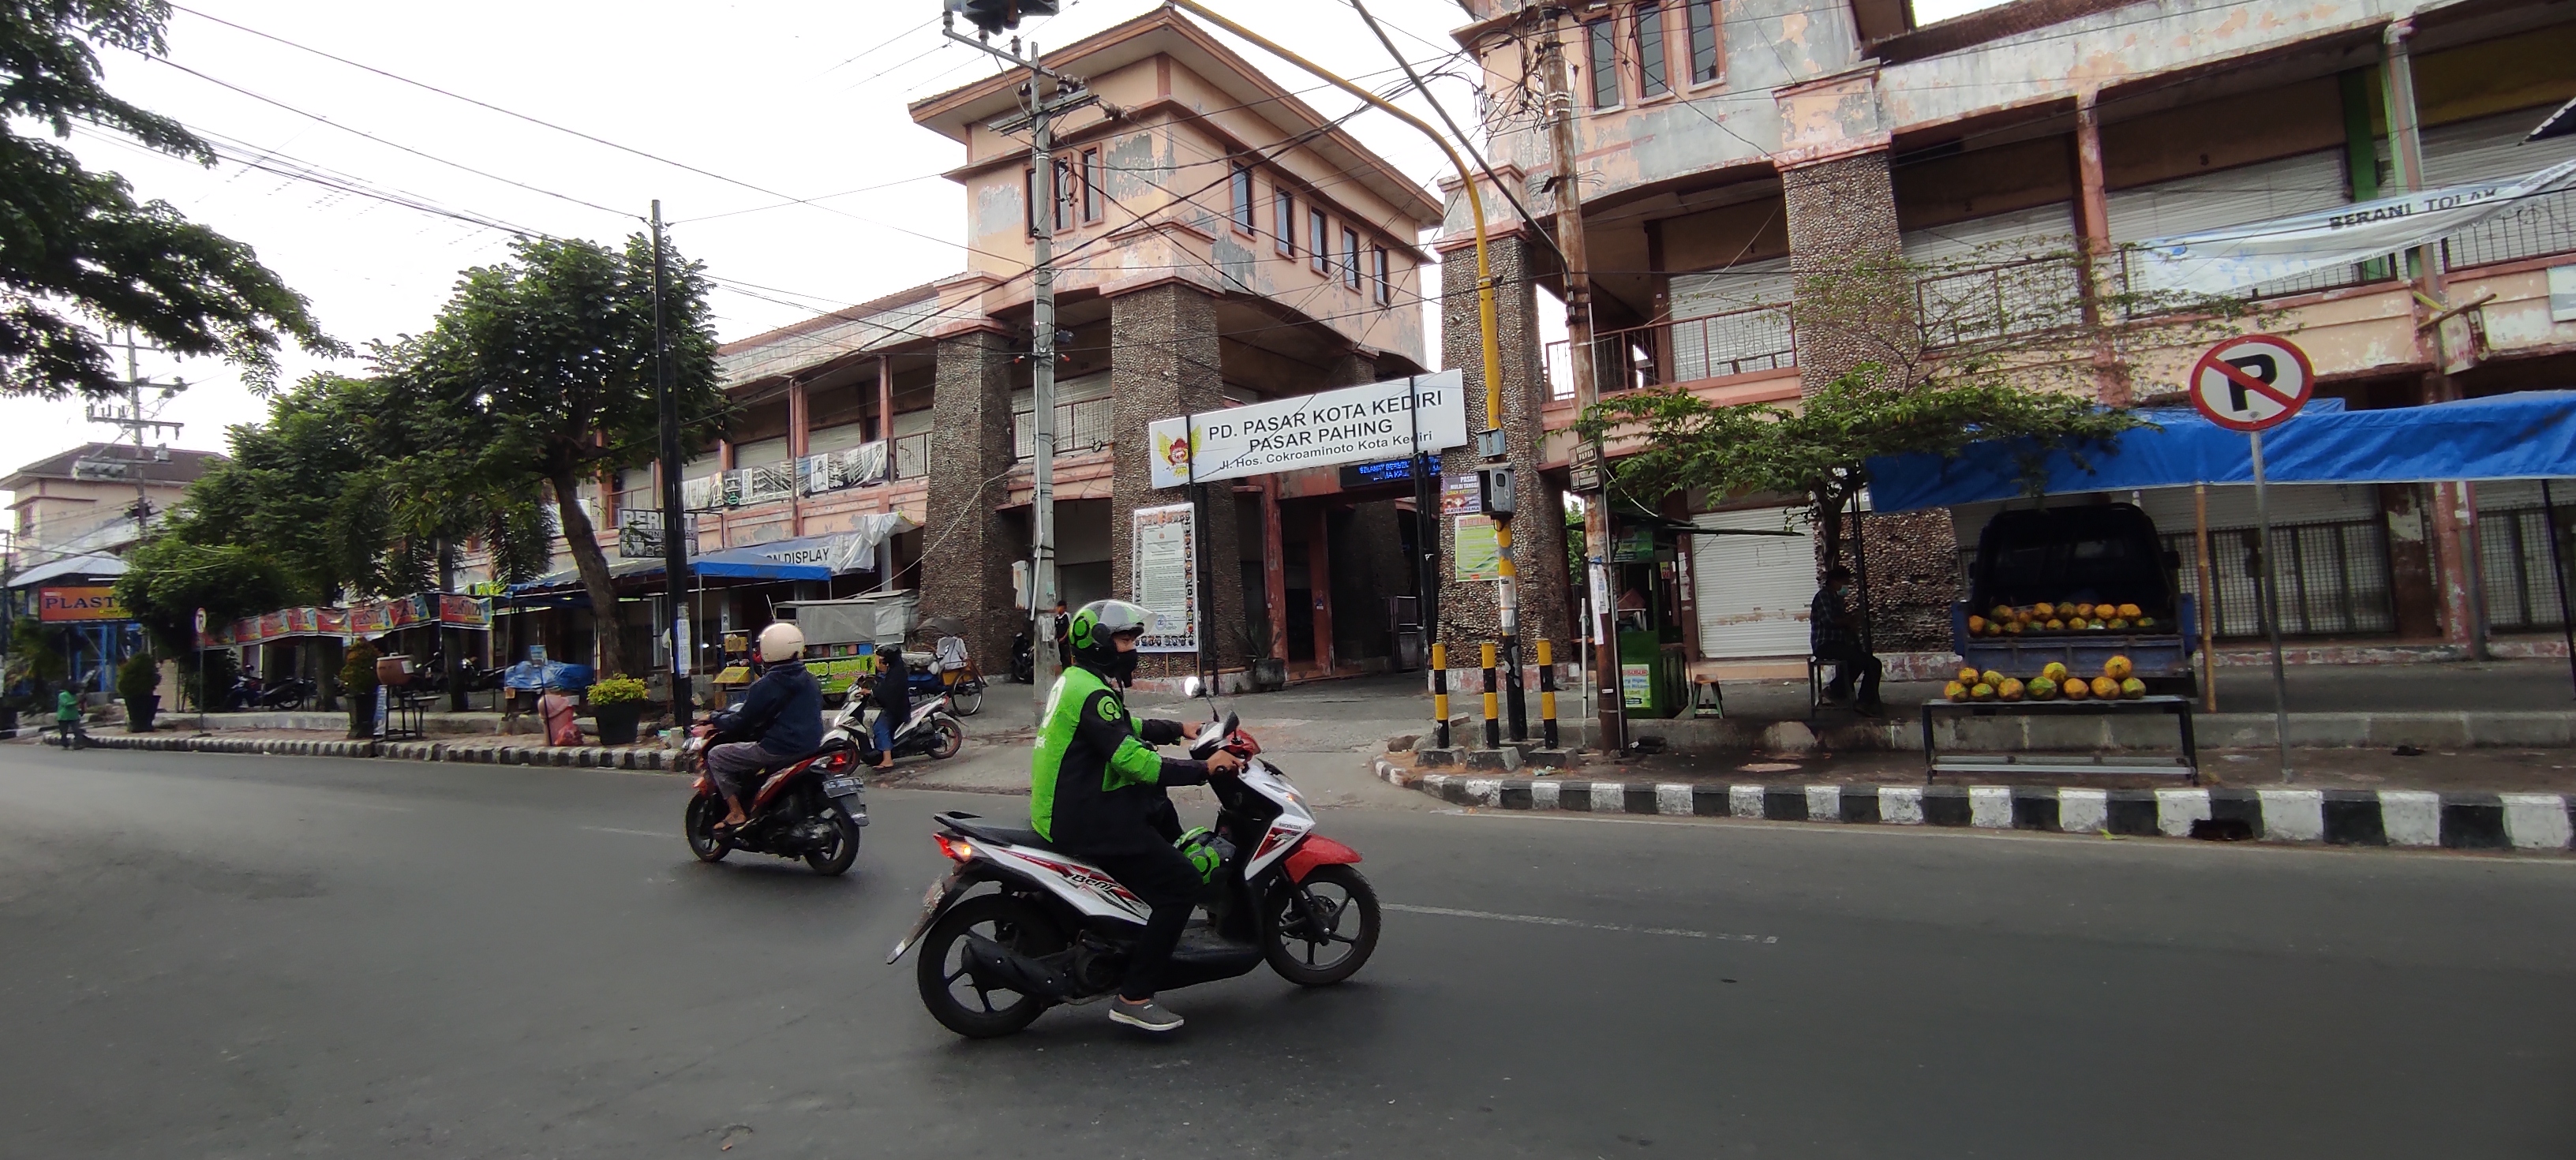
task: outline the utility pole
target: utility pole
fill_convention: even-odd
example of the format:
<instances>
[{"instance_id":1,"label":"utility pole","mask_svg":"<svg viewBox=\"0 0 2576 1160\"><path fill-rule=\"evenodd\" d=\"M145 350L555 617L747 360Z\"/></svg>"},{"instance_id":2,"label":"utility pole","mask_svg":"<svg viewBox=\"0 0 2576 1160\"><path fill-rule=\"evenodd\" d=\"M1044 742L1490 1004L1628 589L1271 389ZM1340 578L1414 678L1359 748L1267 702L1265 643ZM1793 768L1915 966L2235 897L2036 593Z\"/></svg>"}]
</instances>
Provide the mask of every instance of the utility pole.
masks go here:
<instances>
[{"instance_id":1,"label":"utility pole","mask_svg":"<svg viewBox=\"0 0 2576 1160\"><path fill-rule=\"evenodd\" d=\"M689 561L680 473L682 469L678 405L668 356L664 315L666 283L661 202L654 199L651 214L654 273L653 302L654 356L660 432L661 528L667 584L665 627L670 632L671 652L670 700L673 725L683 729L692 723L692 644L687 599Z\"/></svg>"},{"instance_id":2,"label":"utility pole","mask_svg":"<svg viewBox=\"0 0 2576 1160\"><path fill-rule=\"evenodd\" d=\"M137 342L133 328L127 327L122 341L112 344L124 349L126 374L122 384L127 395L123 408L89 406L86 418L91 422L116 426L131 434L136 456L129 466L112 459L74 462L74 478L116 479L121 474L131 476L138 497L132 510L138 543L147 531L151 514L146 466L154 457L146 441L147 433L158 434L165 429L174 438L182 424L154 419L146 411L142 392L147 388L159 390L163 402L187 385L182 379L162 384L140 375L139 358L140 353L163 353L162 349Z\"/></svg>"},{"instance_id":3,"label":"utility pole","mask_svg":"<svg viewBox=\"0 0 2576 1160\"><path fill-rule=\"evenodd\" d=\"M1032 705L1036 725L1043 728L1048 699L1043 691L1053 687L1063 663L1056 651L1051 615L1056 593L1055 526L1052 465L1055 443L1055 383L1058 343L1051 242L1061 197L1053 154L1053 118L1096 101L1081 81L1044 67L1037 44L1027 44L1025 58L1017 36L1008 52L954 30L955 5L943 13L943 35L1028 71L1021 113L987 126L1000 134L1026 127L1031 139L1032 193L1027 221L1032 245L1032 557L1026 622L1032 647L1032 685L1041 691ZM968 12L984 36L1014 24L1019 13L1038 9L1023 3L1003 13Z\"/></svg>"},{"instance_id":4,"label":"utility pole","mask_svg":"<svg viewBox=\"0 0 2576 1160\"><path fill-rule=\"evenodd\" d=\"M1582 415L1598 402L1597 364L1593 353L1588 251L1576 165L1569 80L1563 51L1564 9L1550 9L1541 45L1547 93L1558 250L1562 256L1569 357L1576 414ZM1607 604L1611 533L1606 489L1602 486L1605 467L1598 443L1581 441L1572 453L1572 481L1583 502L1587 592L1594 649L1597 745L1604 752L1617 753L1624 748L1624 703L1615 633L1615 610Z\"/></svg>"}]
</instances>

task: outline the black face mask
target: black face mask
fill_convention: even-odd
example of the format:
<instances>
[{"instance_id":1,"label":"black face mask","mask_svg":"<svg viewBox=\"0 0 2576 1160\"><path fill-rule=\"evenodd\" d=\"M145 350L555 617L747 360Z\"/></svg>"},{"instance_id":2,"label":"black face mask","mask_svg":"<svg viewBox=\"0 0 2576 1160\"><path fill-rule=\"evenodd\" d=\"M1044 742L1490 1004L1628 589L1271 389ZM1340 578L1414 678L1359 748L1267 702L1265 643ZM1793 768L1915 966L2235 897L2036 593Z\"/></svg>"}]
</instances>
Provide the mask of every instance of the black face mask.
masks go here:
<instances>
[{"instance_id":1,"label":"black face mask","mask_svg":"<svg viewBox=\"0 0 2576 1160\"><path fill-rule=\"evenodd\" d=\"M1138 665L1140 654L1135 651L1117 651L1109 658L1108 669L1103 675L1124 684L1131 684Z\"/></svg>"}]
</instances>

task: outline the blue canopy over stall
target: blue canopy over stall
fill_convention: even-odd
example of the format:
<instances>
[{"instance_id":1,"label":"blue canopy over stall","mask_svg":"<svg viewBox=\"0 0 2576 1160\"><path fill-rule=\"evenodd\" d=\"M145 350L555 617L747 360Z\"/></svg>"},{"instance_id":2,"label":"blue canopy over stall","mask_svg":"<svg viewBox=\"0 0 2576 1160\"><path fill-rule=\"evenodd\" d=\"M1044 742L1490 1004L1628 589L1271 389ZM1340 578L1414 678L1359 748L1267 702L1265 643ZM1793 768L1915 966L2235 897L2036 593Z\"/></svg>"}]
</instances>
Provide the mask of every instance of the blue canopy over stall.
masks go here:
<instances>
[{"instance_id":1,"label":"blue canopy over stall","mask_svg":"<svg viewBox=\"0 0 2576 1160\"><path fill-rule=\"evenodd\" d=\"M2380 410L2350 411L2335 399L2313 399L2299 416L2264 433L2266 479L2273 484L2379 483L2576 478L2576 391L2547 391ZM2045 495L2211 484L2249 484L2253 481L2247 437L2184 409L2140 412L2153 426L2124 432L2108 446L2048 453L2040 482ZM1977 443L1952 460L1924 454L1874 458L1869 463L1871 509L1885 513L2017 498L2032 494L2013 443Z\"/></svg>"},{"instance_id":2,"label":"blue canopy over stall","mask_svg":"<svg viewBox=\"0 0 2576 1160\"><path fill-rule=\"evenodd\" d=\"M825 565L788 563L764 556L760 548L739 548L704 554L691 559L691 572L696 577L769 581L829 580L834 572ZM582 582L577 569L568 568L507 587L507 594L513 597L552 592L579 592ZM665 563L658 559L612 560L608 569L612 582L663 575Z\"/></svg>"}]
</instances>

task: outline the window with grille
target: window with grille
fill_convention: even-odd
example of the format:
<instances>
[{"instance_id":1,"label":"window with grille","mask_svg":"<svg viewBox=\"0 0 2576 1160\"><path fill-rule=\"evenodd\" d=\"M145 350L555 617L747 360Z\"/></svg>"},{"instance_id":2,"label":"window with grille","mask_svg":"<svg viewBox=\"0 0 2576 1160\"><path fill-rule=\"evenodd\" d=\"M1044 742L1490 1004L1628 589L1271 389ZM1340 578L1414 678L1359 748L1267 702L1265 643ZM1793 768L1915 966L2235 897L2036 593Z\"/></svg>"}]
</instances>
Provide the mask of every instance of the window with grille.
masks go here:
<instances>
[{"instance_id":1,"label":"window with grille","mask_svg":"<svg viewBox=\"0 0 2576 1160\"><path fill-rule=\"evenodd\" d=\"M1373 247L1374 301L1381 306L1390 305L1392 300L1391 267L1389 253L1384 246Z\"/></svg>"},{"instance_id":2,"label":"window with grille","mask_svg":"<svg viewBox=\"0 0 2576 1160\"><path fill-rule=\"evenodd\" d=\"M1605 19L1585 25L1587 67L1589 71L1591 104L1596 108L1616 107L1620 98L1614 21Z\"/></svg>"},{"instance_id":3,"label":"window with grille","mask_svg":"<svg viewBox=\"0 0 2576 1160\"><path fill-rule=\"evenodd\" d=\"M1665 34L1665 15L1663 5L1659 4L1640 5L1634 12L1633 29L1641 96L1650 98L1670 92Z\"/></svg>"},{"instance_id":4,"label":"window with grille","mask_svg":"<svg viewBox=\"0 0 2576 1160\"><path fill-rule=\"evenodd\" d=\"M1328 273L1330 267L1327 217L1321 210L1310 210L1308 216L1308 242L1310 266L1316 273Z\"/></svg>"},{"instance_id":5,"label":"window with grille","mask_svg":"<svg viewBox=\"0 0 2576 1160\"><path fill-rule=\"evenodd\" d=\"M1103 183L1105 179L1099 149L1084 150L1081 155L1083 176L1082 187L1082 220L1088 223L1098 223L1103 217Z\"/></svg>"},{"instance_id":6,"label":"window with grille","mask_svg":"<svg viewBox=\"0 0 2576 1160\"><path fill-rule=\"evenodd\" d=\"M1342 278L1346 288L1355 291L1361 288L1362 275L1360 261L1360 239L1355 231L1345 227L1342 232Z\"/></svg>"},{"instance_id":7,"label":"window with grille","mask_svg":"<svg viewBox=\"0 0 2576 1160\"><path fill-rule=\"evenodd\" d=\"M1255 215L1253 201L1253 179L1251 170L1245 166L1238 164L1233 167L1231 178L1232 192L1231 215L1234 226L1237 231L1247 235L1255 233Z\"/></svg>"},{"instance_id":8,"label":"window with grille","mask_svg":"<svg viewBox=\"0 0 2576 1160\"><path fill-rule=\"evenodd\" d=\"M1274 245L1279 254L1291 257L1295 256L1296 216L1294 197L1285 187L1275 188L1274 199L1275 234Z\"/></svg>"},{"instance_id":9,"label":"window with grille","mask_svg":"<svg viewBox=\"0 0 2576 1160\"><path fill-rule=\"evenodd\" d=\"M1691 79L1694 84L1708 83L1720 79L1721 69L1715 0L1693 2L1688 7L1689 39L1692 67Z\"/></svg>"}]
</instances>

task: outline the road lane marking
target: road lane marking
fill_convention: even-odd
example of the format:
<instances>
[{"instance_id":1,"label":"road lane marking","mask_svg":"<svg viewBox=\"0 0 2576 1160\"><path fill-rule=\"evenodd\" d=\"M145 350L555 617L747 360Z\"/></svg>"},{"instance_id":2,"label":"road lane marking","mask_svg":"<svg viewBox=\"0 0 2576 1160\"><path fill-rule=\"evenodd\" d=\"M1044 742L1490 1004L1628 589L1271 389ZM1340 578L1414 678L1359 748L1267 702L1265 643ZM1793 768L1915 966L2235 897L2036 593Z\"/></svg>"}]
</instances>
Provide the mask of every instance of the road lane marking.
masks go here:
<instances>
[{"instance_id":1,"label":"road lane marking","mask_svg":"<svg viewBox=\"0 0 2576 1160\"><path fill-rule=\"evenodd\" d=\"M1382 902L1381 909L1402 912L1606 931L1775 945L1779 937L1604 923L1545 916L1509 914L1472 910Z\"/></svg>"},{"instance_id":2,"label":"road lane marking","mask_svg":"<svg viewBox=\"0 0 2576 1160\"><path fill-rule=\"evenodd\" d=\"M581 829L596 832L628 835L660 839L671 836L663 832L592 826L582 826Z\"/></svg>"}]
</instances>

